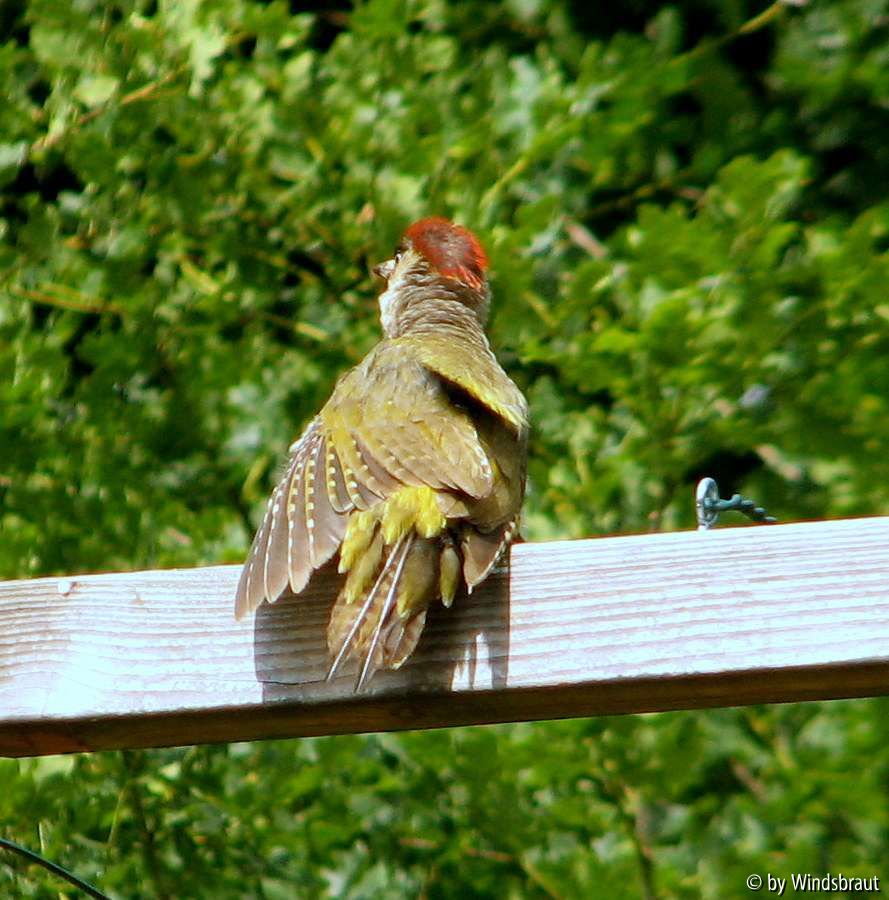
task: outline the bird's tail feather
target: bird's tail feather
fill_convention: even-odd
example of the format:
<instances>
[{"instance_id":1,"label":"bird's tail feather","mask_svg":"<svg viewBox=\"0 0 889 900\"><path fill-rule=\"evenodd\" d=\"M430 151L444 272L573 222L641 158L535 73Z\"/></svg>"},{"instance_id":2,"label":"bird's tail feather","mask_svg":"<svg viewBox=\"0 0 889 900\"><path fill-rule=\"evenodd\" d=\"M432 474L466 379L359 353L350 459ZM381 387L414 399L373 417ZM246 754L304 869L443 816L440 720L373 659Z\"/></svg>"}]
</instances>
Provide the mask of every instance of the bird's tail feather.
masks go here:
<instances>
[{"instance_id":1,"label":"bird's tail feather","mask_svg":"<svg viewBox=\"0 0 889 900\"><path fill-rule=\"evenodd\" d=\"M332 610L327 632L328 646L333 659L327 678L332 680L347 658L354 657L360 662L356 690L360 690L379 668L398 668L413 651L423 630L428 606L435 594L438 583L437 551L434 542L420 537L412 529L391 545L375 540L370 545L381 549L377 575L356 599L347 581Z\"/></svg>"}]
</instances>

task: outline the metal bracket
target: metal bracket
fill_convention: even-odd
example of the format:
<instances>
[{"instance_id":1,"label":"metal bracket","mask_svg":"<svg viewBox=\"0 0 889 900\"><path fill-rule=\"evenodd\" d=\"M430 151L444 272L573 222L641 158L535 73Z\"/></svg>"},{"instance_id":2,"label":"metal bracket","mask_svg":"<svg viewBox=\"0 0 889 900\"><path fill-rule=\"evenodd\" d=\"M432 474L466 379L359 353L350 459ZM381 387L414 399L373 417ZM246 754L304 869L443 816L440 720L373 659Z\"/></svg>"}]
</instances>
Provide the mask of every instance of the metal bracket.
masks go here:
<instances>
[{"instance_id":1,"label":"metal bracket","mask_svg":"<svg viewBox=\"0 0 889 900\"><path fill-rule=\"evenodd\" d=\"M698 482L695 497L695 504L699 531L708 530L717 523L719 516L722 512L737 510L756 522L767 524L771 524L777 521L774 517L768 515L764 508L756 505L753 501L735 493L728 501L720 498L717 482L713 478L705 477Z\"/></svg>"}]
</instances>

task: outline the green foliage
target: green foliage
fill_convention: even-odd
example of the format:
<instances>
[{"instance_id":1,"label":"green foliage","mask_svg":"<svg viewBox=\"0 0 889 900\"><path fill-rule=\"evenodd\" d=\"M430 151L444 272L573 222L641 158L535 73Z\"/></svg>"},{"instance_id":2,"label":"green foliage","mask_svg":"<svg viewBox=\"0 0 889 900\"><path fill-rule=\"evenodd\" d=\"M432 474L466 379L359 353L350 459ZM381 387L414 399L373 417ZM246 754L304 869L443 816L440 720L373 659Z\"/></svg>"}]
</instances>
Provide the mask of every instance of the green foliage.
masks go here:
<instances>
[{"instance_id":1,"label":"green foliage","mask_svg":"<svg viewBox=\"0 0 889 900\"><path fill-rule=\"evenodd\" d=\"M690 526L693 484L703 473L756 498L783 520L885 512L889 506L889 185L887 7L884 0L762 5L701 0L662 7L555 0L371 0L353 9L293 13L284 1L35 0L0 15L0 357L0 576L240 561L286 445L378 334L370 265L386 256L401 228L420 214L446 213L478 230L490 252L495 282L494 340L506 365L531 398L534 427L526 535L535 539ZM126 897L454 896L739 896L750 872L879 874L889 837L886 703L871 701L41 760L0 765L0 819L6 832ZM13 861L0 869L3 895L56 897L60 884Z\"/></svg>"}]
</instances>

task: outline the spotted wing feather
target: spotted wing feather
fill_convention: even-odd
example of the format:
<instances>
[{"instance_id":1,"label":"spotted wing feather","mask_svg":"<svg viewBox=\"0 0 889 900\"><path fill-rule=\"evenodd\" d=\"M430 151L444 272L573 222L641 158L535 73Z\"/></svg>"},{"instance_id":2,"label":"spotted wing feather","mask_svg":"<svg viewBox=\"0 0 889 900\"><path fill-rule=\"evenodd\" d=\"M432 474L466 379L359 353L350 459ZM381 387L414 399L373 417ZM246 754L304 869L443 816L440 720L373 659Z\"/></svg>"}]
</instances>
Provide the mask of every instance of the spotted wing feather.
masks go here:
<instances>
[{"instance_id":1,"label":"spotted wing feather","mask_svg":"<svg viewBox=\"0 0 889 900\"><path fill-rule=\"evenodd\" d=\"M312 572L327 561L337 550L344 535L348 514L355 508L344 487L346 477L335 453L330 451L322 426L316 418L293 446L284 474L274 491L244 566L236 593L235 614L238 619L255 610L264 599L273 602L288 588L298 594L305 586Z\"/></svg>"}]
</instances>

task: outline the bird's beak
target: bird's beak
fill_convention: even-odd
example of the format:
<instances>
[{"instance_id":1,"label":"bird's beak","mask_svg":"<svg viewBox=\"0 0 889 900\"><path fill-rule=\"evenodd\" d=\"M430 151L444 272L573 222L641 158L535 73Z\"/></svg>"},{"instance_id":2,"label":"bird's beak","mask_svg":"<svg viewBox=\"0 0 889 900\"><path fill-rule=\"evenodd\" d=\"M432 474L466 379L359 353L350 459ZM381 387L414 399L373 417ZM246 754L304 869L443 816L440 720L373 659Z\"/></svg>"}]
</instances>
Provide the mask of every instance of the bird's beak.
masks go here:
<instances>
[{"instance_id":1,"label":"bird's beak","mask_svg":"<svg viewBox=\"0 0 889 900\"><path fill-rule=\"evenodd\" d=\"M395 259L389 259L373 267L373 273L387 281L391 276L395 267Z\"/></svg>"}]
</instances>

